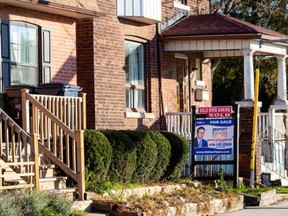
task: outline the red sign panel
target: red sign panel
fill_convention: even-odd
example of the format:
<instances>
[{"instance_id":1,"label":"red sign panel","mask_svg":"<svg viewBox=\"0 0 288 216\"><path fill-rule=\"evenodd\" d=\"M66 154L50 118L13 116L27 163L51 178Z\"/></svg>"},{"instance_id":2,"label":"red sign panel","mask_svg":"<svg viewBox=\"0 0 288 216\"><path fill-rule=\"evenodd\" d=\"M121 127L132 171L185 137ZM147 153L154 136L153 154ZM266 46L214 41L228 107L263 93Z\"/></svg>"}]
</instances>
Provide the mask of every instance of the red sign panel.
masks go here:
<instances>
[{"instance_id":1,"label":"red sign panel","mask_svg":"<svg viewBox=\"0 0 288 216\"><path fill-rule=\"evenodd\" d=\"M231 117L232 115L232 106L213 106L211 107L199 107L198 110L198 114L206 114L206 117L210 118L227 117Z\"/></svg>"}]
</instances>

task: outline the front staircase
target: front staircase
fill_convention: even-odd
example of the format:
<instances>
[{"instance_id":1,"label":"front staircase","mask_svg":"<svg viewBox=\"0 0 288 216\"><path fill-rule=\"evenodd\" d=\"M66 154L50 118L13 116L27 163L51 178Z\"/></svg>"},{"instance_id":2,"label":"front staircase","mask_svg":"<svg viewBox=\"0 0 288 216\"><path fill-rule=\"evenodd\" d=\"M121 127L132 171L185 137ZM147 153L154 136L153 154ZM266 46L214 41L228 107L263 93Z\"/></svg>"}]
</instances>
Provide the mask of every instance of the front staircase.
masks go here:
<instances>
[{"instance_id":1,"label":"front staircase","mask_svg":"<svg viewBox=\"0 0 288 216\"><path fill-rule=\"evenodd\" d=\"M276 113L275 110L270 110L269 113L260 113L258 120L258 136L261 146L261 161L262 181L265 185L270 186L288 186L287 166L286 161L286 128L284 122L285 113Z\"/></svg>"},{"instance_id":2,"label":"front staircase","mask_svg":"<svg viewBox=\"0 0 288 216\"><path fill-rule=\"evenodd\" d=\"M84 130L86 127L86 95L84 94L80 97L69 97L38 95L29 94L27 89L21 90L22 105L22 128L18 125L0 108L0 141L1 145L0 176L0 191L19 188L34 188L37 190L64 190L72 192L76 189L69 190L65 187L67 178L73 179L77 185L76 191L79 199L84 200L85 187L84 164ZM56 176L55 167L59 167L66 176Z\"/></svg>"}]
</instances>

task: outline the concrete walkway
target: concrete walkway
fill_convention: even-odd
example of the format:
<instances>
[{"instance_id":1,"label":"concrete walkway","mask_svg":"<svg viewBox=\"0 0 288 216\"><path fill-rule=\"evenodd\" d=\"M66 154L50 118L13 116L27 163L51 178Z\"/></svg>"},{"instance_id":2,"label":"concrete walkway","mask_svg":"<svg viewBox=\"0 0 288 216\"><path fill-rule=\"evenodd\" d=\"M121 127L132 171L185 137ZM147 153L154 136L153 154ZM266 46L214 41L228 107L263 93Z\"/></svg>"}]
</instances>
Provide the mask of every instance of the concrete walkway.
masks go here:
<instances>
[{"instance_id":1,"label":"concrete walkway","mask_svg":"<svg viewBox=\"0 0 288 216\"><path fill-rule=\"evenodd\" d=\"M267 206L257 207L259 206L251 207L246 207L245 209L237 211L227 213L217 214L215 216L221 215L226 216L264 216L262 215L271 216L288 216L288 200L285 200L273 205Z\"/></svg>"}]
</instances>

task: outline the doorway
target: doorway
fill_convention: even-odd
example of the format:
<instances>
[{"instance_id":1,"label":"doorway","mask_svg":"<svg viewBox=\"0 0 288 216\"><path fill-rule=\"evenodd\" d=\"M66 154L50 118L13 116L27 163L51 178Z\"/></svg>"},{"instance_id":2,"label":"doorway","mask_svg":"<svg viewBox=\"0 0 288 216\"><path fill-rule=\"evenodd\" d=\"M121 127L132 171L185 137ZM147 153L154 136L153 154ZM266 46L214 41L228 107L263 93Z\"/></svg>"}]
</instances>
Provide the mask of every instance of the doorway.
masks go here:
<instances>
[{"instance_id":1,"label":"doorway","mask_svg":"<svg viewBox=\"0 0 288 216\"><path fill-rule=\"evenodd\" d=\"M176 87L176 112L188 112L189 100L189 88L188 75L187 70L188 58L183 57L179 58L177 56L176 61L176 82L177 80Z\"/></svg>"}]
</instances>

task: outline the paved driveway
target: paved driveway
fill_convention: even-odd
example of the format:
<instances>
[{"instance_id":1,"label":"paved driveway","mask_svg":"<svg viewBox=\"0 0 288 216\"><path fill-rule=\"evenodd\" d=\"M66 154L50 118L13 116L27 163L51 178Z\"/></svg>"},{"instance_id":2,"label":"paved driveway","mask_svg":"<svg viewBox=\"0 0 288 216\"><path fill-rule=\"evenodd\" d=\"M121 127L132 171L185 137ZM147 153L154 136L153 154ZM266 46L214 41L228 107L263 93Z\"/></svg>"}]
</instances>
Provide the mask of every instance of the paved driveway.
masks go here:
<instances>
[{"instance_id":1,"label":"paved driveway","mask_svg":"<svg viewBox=\"0 0 288 216\"><path fill-rule=\"evenodd\" d=\"M226 216L288 216L288 200L286 200L270 206L256 207L246 207L245 209L228 213L216 214L217 216L221 215Z\"/></svg>"}]
</instances>

